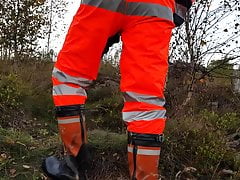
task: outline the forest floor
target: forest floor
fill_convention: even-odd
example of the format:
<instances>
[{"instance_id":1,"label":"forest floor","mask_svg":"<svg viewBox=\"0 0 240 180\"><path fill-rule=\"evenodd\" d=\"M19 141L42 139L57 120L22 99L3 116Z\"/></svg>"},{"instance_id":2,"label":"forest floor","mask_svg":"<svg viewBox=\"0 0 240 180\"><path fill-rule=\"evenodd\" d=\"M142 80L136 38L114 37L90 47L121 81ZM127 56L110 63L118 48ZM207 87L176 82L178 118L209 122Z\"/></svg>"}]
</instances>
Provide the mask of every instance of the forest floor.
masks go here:
<instances>
[{"instance_id":1,"label":"forest floor","mask_svg":"<svg viewBox=\"0 0 240 180\"><path fill-rule=\"evenodd\" d=\"M49 133L47 129L41 129L35 137L23 131L9 130L0 129L0 137L1 143L0 147L1 151L0 158L0 180L15 179L21 180L40 179L47 179L41 169L42 160L48 156L52 155L61 156L62 150L58 134ZM120 180L128 179L128 171L126 155L126 135L99 130L93 130L88 132L89 137L88 141L90 146L90 151L92 158L91 166L87 173L88 179L105 180L112 180L116 179Z\"/></svg>"}]
</instances>

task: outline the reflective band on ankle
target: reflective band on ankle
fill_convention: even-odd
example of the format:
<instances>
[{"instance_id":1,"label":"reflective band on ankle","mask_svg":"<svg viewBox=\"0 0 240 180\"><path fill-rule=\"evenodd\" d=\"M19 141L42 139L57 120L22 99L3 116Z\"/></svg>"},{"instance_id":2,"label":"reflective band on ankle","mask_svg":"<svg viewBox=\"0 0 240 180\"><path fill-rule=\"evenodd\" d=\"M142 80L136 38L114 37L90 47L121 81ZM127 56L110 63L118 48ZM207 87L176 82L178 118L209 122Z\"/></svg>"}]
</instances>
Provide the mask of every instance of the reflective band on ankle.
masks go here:
<instances>
[{"instance_id":1,"label":"reflective band on ankle","mask_svg":"<svg viewBox=\"0 0 240 180\"><path fill-rule=\"evenodd\" d=\"M137 149L137 155L160 155L160 150L153 150L141 149ZM134 153L133 152L133 147L128 147L128 152Z\"/></svg>"},{"instance_id":2,"label":"reflective band on ankle","mask_svg":"<svg viewBox=\"0 0 240 180\"><path fill-rule=\"evenodd\" d=\"M58 118L58 124L65 124L76 123L80 123L80 121L79 117L77 118L72 118L60 120Z\"/></svg>"}]
</instances>

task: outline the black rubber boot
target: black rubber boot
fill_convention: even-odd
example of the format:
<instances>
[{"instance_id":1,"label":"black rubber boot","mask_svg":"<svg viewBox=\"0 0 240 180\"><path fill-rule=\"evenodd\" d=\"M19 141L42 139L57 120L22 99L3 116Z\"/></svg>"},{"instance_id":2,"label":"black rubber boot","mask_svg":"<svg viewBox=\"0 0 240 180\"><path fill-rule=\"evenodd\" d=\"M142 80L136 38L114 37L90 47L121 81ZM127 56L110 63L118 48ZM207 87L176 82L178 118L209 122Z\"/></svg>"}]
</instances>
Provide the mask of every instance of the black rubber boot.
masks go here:
<instances>
[{"instance_id":1,"label":"black rubber boot","mask_svg":"<svg viewBox=\"0 0 240 180\"><path fill-rule=\"evenodd\" d=\"M60 160L53 156L51 156L45 159L42 164L42 169L46 175L54 180L86 180L86 171L90 166L90 157L88 149L86 144L82 146L80 151L77 157L69 156L69 155Z\"/></svg>"}]
</instances>

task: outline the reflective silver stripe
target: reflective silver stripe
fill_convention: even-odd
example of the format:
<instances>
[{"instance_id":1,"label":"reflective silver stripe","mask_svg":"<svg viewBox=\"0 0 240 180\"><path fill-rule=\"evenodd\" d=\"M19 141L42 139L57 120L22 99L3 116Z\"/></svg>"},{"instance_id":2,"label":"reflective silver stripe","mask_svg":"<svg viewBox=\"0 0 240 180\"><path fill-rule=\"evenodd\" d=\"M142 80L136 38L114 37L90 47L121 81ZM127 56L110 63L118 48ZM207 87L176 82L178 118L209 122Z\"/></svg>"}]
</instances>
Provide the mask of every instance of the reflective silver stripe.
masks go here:
<instances>
[{"instance_id":1,"label":"reflective silver stripe","mask_svg":"<svg viewBox=\"0 0 240 180\"><path fill-rule=\"evenodd\" d=\"M76 84L82 87L88 87L91 83L93 81L85 78L71 76L61 71L55 67L54 68L52 74L52 76L59 80L60 81L65 83L66 82Z\"/></svg>"},{"instance_id":2,"label":"reflective silver stripe","mask_svg":"<svg viewBox=\"0 0 240 180\"><path fill-rule=\"evenodd\" d=\"M58 124L65 124L76 123L80 123L80 119L78 118L72 118L70 119L58 120Z\"/></svg>"},{"instance_id":3,"label":"reflective silver stripe","mask_svg":"<svg viewBox=\"0 0 240 180\"><path fill-rule=\"evenodd\" d=\"M116 12L122 12L122 14L125 8L124 7L125 2L122 0L83 0L82 3L83 4L85 4L108 10Z\"/></svg>"},{"instance_id":4,"label":"reflective silver stripe","mask_svg":"<svg viewBox=\"0 0 240 180\"><path fill-rule=\"evenodd\" d=\"M137 151L137 155L160 155L160 148L159 150L155 150L141 149L138 148ZM134 153L133 152L133 147L129 147L128 145L128 152Z\"/></svg>"},{"instance_id":5,"label":"reflective silver stripe","mask_svg":"<svg viewBox=\"0 0 240 180\"><path fill-rule=\"evenodd\" d=\"M127 7L127 15L131 15L146 16L153 16L170 20L171 21L173 21L173 13L170 7L163 6L159 4L152 3L138 2L128 2Z\"/></svg>"},{"instance_id":6,"label":"reflective silver stripe","mask_svg":"<svg viewBox=\"0 0 240 180\"><path fill-rule=\"evenodd\" d=\"M160 118L167 118L165 117L166 111L167 110L157 110L153 111L138 111L128 112L124 112L122 113L123 119L124 121L129 122L135 121L138 120L154 120Z\"/></svg>"},{"instance_id":7,"label":"reflective silver stripe","mask_svg":"<svg viewBox=\"0 0 240 180\"><path fill-rule=\"evenodd\" d=\"M64 84L59 85L53 86L53 95L74 95L87 96L86 91L82 88L81 87L77 88L72 87Z\"/></svg>"},{"instance_id":8,"label":"reflective silver stripe","mask_svg":"<svg viewBox=\"0 0 240 180\"><path fill-rule=\"evenodd\" d=\"M137 93L131 92L125 92L123 93L125 101L128 102L143 102L156 105L160 106L164 106L165 102L165 99L164 98L160 98L156 96L145 95Z\"/></svg>"},{"instance_id":9,"label":"reflective silver stripe","mask_svg":"<svg viewBox=\"0 0 240 180\"><path fill-rule=\"evenodd\" d=\"M173 13L171 9L171 8L154 3L138 2L127 2L123 0L83 0L82 4L85 4L112 11L122 13L127 15L146 16L152 16L166 19L172 21L173 21Z\"/></svg>"}]
</instances>

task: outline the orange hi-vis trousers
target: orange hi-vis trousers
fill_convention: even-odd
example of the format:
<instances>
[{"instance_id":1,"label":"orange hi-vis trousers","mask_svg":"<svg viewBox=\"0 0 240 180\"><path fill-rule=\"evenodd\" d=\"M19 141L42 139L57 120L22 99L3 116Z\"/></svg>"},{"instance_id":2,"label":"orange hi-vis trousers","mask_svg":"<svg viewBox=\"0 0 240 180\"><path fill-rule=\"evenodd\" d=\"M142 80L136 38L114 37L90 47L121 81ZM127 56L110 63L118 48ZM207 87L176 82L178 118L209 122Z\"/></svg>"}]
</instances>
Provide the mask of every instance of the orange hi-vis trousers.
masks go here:
<instances>
[{"instance_id":1,"label":"orange hi-vis trousers","mask_svg":"<svg viewBox=\"0 0 240 180\"><path fill-rule=\"evenodd\" d=\"M120 32L123 43L123 48L120 61L121 82L120 87L123 93L125 102L122 112L123 118L127 125L127 130L131 132L147 134L162 134L165 126L165 115L166 111L164 107L165 99L163 94L166 76L168 69L168 55L169 43L171 36L171 31L175 26L173 22L173 14L175 10L175 4L174 0L84 0L73 19L63 46L58 56L53 72L53 97L55 106L65 106L85 104L87 96L85 90L97 77L102 53L105 47L108 38ZM61 117L58 119L61 137L66 148L71 154L76 155L80 148L81 143L76 143L76 139L81 130L79 123L78 117Z\"/></svg>"}]
</instances>

